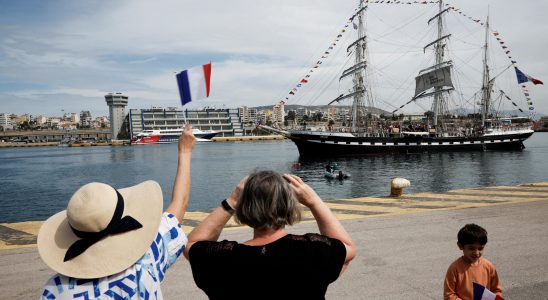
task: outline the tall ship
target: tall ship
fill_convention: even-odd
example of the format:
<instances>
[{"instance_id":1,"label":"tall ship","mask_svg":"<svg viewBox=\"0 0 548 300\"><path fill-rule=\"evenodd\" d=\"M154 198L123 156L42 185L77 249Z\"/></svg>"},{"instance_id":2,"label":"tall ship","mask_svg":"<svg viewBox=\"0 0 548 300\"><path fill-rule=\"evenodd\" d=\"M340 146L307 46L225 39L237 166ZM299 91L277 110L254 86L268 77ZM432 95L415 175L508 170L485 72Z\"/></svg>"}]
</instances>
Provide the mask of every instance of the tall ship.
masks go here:
<instances>
[{"instance_id":1,"label":"tall ship","mask_svg":"<svg viewBox=\"0 0 548 300\"><path fill-rule=\"evenodd\" d=\"M139 133L131 140L131 144L136 145L152 144L173 143L177 142L183 130L182 128L178 129L159 129L145 130ZM197 128L193 128L192 131L194 136L196 137L197 141L206 142L219 133L217 131L209 130L201 130Z\"/></svg>"},{"instance_id":2,"label":"tall ship","mask_svg":"<svg viewBox=\"0 0 548 300\"><path fill-rule=\"evenodd\" d=\"M524 148L523 142L533 134L531 116L509 116L495 111L495 100L511 102L516 105L504 91L495 86L495 80L500 75L493 76L489 64L489 38L493 33L489 26L489 17L482 23L484 27L484 39L478 43L482 57L481 66L477 66L479 76L473 84L478 90L467 100L474 108L458 118L450 105L463 94L457 90L454 78L454 67L457 62L467 63L466 59L462 60L450 59L447 53L451 34L445 31L444 16L454 8L440 0L428 2L437 6L436 14L426 22L435 30L434 40L426 44L420 52L433 54L431 65L419 71L415 78L415 90L410 99L399 99L403 104L395 109L389 114L380 115L375 109L374 85L369 82L370 63L368 38L365 19L368 6L372 1L361 1L350 21L353 26L347 30L357 33L357 39L351 41L347 49L347 57L353 57L352 65L343 70L338 81L351 80L350 88L329 103L328 108L350 100L348 107L350 117L336 124L329 118L325 125L296 124L292 128L279 131L295 143L301 156L340 156L391 153L414 153L434 151L473 151L496 150L519 150ZM400 111L413 102L425 110L416 122L402 122ZM511 63L504 71L514 66L519 79L520 74L526 76Z\"/></svg>"}]
</instances>

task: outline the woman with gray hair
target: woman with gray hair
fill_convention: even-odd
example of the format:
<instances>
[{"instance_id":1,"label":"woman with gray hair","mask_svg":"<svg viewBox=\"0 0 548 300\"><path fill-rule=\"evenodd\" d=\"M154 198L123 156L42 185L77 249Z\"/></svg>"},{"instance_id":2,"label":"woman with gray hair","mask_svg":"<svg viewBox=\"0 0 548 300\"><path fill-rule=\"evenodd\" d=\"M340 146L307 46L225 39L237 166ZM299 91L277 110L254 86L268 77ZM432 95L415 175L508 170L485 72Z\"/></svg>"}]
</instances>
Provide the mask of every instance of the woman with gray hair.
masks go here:
<instances>
[{"instance_id":1,"label":"woman with gray hair","mask_svg":"<svg viewBox=\"0 0 548 300\"><path fill-rule=\"evenodd\" d=\"M354 257L356 252L354 243L342 225L313 189L295 175L281 174L271 171L258 171L242 179L228 198L190 233L184 255L189 259L196 284L212 299L324 299L328 285L337 279ZM243 243L225 240L217 241L224 226L235 213L236 222L253 228L253 238ZM302 235L289 234L284 226L296 224L301 218L300 203L305 206L312 212L321 234L309 233Z\"/></svg>"}]
</instances>

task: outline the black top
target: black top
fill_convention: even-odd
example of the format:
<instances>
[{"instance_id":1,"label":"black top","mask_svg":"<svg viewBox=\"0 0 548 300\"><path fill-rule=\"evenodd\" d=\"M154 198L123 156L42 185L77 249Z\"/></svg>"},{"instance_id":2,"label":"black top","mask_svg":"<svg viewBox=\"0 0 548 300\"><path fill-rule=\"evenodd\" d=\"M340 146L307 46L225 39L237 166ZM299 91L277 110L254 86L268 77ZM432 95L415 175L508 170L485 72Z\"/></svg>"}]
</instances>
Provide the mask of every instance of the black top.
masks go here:
<instances>
[{"instance_id":1,"label":"black top","mask_svg":"<svg viewBox=\"0 0 548 300\"><path fill-rule=\"evenodd\" d=\"M263 246L250 246L226 240L220 242L206 241L196 242L189 251L189 259L196 284L201 289L212 299L324 299L327 286L338 278L346 256L346 248L341 241L318 234L309 233L304 235L293 235L289 234L271 243Z\"/></svg>"}]
</instances>

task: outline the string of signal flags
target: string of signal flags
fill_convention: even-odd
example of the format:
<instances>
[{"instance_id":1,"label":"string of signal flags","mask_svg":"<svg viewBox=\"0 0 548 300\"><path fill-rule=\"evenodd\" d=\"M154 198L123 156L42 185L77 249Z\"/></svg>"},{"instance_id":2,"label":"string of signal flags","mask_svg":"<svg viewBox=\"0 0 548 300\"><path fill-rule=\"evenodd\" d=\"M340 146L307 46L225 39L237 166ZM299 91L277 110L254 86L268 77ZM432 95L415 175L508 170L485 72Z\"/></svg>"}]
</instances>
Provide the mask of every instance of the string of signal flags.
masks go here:
<instances>
[{"instance_id":1,"label":"string of signal flags","mask_svg":"<svg viewBox=\"0 0 548 300\"><path fill-rule=\"evenodd\" d=\"M356 13L351 17L350 17L333 41L317 61L300 80L288 93L284 99L280 100L278 105L283 105L293 96L298 92L301 87L309 82L312 73L321 66L325 59L327 59L332 51L339 41L348 30L348 28L352 23L354 29L357 29L357 25L353 22L357 15ZM540 80L532 77L522 72L517 66L517 62L512 56L508 46L505 41L502 40L498 31L491 31L491 32L510 61L516 73L517 81L521 88L527 102L528 108L530 111L534 111L534 107L528 88L524 83L529 82L533 83L535 85L544 83ZM363 8L367 8L369 4L381 4L404 5L416 5L439 4L439 1L403 1L381 0L373 0L375 1L364 0L365 4ZM484 26L485 22L478 18L474 18L464 12L459 8L448 3L444 3L448 11L452 11L470 20L479 25Z\"/></svg>"}]
</instances>

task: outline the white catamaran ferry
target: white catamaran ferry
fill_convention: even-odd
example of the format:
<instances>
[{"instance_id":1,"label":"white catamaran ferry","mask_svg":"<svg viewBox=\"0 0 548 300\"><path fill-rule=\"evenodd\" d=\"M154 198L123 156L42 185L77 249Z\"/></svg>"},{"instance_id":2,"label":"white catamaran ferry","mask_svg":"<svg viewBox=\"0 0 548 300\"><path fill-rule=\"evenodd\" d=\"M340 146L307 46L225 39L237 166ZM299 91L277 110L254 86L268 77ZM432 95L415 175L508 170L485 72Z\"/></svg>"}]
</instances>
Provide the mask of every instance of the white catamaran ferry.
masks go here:
<instances>
[{"instance_id":1,"label":"white catamaran ferry","mask_svg":"<svg viewBox=\"0 0 548 300\"><path fill-rule=\"evenodd\" d=\"M172 143L177 142L183 130L182 128L178 129L159 129L145 130L139 133L132 139L131 144L149 144L168 143ZM220 132L217 131L209 130L201 130L197 128L193 128L192 131L194 135L198 141L208 141Z\"/></svg>"}]
</instances>

